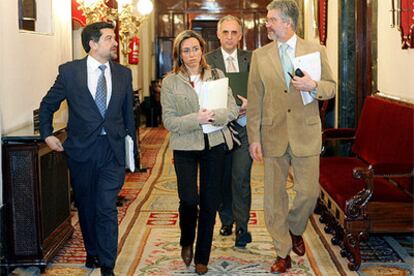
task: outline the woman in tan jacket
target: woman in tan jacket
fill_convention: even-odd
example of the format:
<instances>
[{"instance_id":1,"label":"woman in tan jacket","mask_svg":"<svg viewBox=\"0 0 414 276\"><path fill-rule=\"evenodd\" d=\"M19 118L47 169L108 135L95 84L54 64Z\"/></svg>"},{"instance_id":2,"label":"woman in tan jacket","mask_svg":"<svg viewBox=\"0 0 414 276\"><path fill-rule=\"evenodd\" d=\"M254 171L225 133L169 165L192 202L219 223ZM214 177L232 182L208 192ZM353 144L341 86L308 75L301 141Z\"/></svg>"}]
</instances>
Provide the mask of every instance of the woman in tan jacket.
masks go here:
<instances>
[{"instance_id":1,"label":"woman in tan jacket","mask_svg":"<svg viewBox=\"0 0 414 276\"><path fill-rule=\"evenodd\" d=\"M219 70L211 70L204 59L205 42L199 34L190 30L182 31L176 38L173 47L173 70L163 79L161 97L163 124L170 132L170 146L173 150L174 162L178 186L180 225L181 233L180 244L182 248L181 253L184 262L188 267L191 263L193 256L193 246L195 239L197 226L197 236L194 260L196 273L201 275L207 272L217 208L220 202L219 193L219 187L223 174L225 150L233 148L233 143L230 132L227 127L227 123L237 118L238 110L230 89L227 93L227 108L209 110L201 107L199 95L205 82L224 77L223 73ZM198 167L200 176L198 189L197 184Z\"/></svg>"}]
</instances>

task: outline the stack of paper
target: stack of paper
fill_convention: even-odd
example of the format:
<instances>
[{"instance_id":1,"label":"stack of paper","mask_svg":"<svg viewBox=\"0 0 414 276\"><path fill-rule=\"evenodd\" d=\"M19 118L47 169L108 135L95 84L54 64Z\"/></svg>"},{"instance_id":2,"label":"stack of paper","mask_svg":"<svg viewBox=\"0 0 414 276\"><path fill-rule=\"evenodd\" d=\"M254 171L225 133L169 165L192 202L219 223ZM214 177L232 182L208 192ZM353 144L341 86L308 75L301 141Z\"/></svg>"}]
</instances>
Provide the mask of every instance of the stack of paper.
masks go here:
<instances>
[{"instance_id":1,"label":"stack of paper","mask_svg":"<svg viewBox=\"0 0 414 276\"><path fill-rule=\"evenodd\" d=\"M205 82L203 84L199 96L199 101L200 107L210 110L221 108L227 108L228 78L222 78L217 80ZM214 126L210 124L203 124L202 127L204 133L210 133L222 129L223 127Z\"/></svg>"},{"instance_id":2,"label":"stack of paper","mask_svg":"<svg viewBox=\"0 0 414 276\"><path fill-rule=\"evenodd\" d=\"M292 62L295 70L299 67L302 71L306 71L309 74L312 79L316 81L320 81L321 77L321 65L320 52L314 52L309 54L301 56L295 57ZM306 105L310 103L315 99L310 95L311 94L307 91L301 91L302 100L305 106Z\"/></svg>"}]
</instances>

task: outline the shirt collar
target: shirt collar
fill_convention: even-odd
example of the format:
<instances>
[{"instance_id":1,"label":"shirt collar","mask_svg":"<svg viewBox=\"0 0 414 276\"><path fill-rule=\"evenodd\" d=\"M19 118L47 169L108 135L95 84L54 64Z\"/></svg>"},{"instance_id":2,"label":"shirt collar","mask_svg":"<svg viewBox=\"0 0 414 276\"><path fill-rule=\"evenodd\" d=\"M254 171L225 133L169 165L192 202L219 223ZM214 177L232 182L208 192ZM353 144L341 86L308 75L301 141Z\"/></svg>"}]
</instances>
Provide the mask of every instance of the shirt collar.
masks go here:
<instances>
[{"instance_id":1,"label":"shirt collar","mask_svg":"<svg viewBox=\"0 0 414 276\"><path fill-rule=\"evenodd\" d=\"M100 65L102 65L101 63L94 58L92 56L88 55L87 60L87 65L92 71L97 70ZM109 61L103 64L107 66L107 70L108 69L110 68Z\"/></svg>"},{"instance_id":2,"label":"shirt collar","mask_svg":"<svg viewBox=\"0 0 414 276\"><path fill-rule=\"evenodd\" d=\"M227 53L221 46L221 50L223 55L223 59L226 61L229 56L233 57L233 60L237 60L237 47L231 54Z\"/></svg>"},{"instance_id":3,"label":"shirt collar","mask_svg":"<svg viewBox=\"0 0 414 276\"><path fill-rule=\"evenodd\" d=\"M295 50L296 45L297 41L297 36L295 33L290 39L285 42L287 45L288 43L289 48ZM278 41L277 43L278 45L278 49L280 49L280 46L284 43L282 43Z\"/></svg>"}]
</instances>

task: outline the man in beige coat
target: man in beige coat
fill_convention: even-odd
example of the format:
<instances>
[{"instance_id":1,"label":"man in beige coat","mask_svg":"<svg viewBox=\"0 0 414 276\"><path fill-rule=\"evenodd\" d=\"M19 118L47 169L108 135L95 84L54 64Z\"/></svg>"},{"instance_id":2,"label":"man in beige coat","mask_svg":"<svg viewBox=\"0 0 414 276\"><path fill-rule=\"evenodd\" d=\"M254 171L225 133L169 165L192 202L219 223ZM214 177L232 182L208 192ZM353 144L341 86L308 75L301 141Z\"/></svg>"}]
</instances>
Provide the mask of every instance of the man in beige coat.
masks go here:
<instances>
[{"instance_id":1,"label":"man in beige coat","mask_svg":"<svg viewBox=\"0 0 414 276\"><path fill-rule=\"evenodd\" d=\"M291 267L290 250L301 256L305 254L305 246L301 236L305 230L308 219L314 209L319 192L319 156L321 149L321 123L319 115L318 100L325 100L335 97L335 85L324 48L319 45L304 41L295 34L299 13L295 0L274 0L267 7L267 21L268 37L274 41L263 47L258 49L253 52L249 77L248 94L249 108L247 112L248 121L247 126L249 141L249 150L253 159L257 161L264 160L265 173L264 188L264 212L266 225L275 246L277 257L271 268L271 273L282 273ZM293 74L292 58L315 52L320 52L321 68L321 80L316 81L304 70L304 77L294 77L291 81L286 71ZM286 182L290 165L293 169L296 196L290 210L286 188Z\"/></svg>"}]
</instances>

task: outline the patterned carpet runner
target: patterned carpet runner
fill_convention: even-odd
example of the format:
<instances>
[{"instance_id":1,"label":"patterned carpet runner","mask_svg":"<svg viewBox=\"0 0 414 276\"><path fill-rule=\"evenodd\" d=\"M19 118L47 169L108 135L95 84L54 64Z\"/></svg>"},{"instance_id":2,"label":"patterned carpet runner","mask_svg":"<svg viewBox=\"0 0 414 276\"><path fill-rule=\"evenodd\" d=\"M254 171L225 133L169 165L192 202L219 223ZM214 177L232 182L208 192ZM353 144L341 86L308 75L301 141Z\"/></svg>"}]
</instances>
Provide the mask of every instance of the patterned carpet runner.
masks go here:
<instances>
[{"instance_id":1,"label":"patterned carpet runner","mask_svg":"<svg viewBox=\"0 0 414 276\"><path fill-rule=\"evenodd\" d=\"M180 257L178 214L178 200L176 190L175 174L172 161L172 153L168 146L168 132L161 128L148 128L140 130L142 164L148 168L148 172L128 174L121 193L123 197L122 204L119 208L119 252L115 271L117 275L196 275L192 264L187 270ZM330 243L330 236L324 233L323 226L319 224L317 217L313 217L304 235L307 250L305 256L300 257L292 253L292 269L283 275L406 275L412 274L413 256L413 241L411 236L379 236L372 239L363 250L363 264L359 272L348 271L345 260L340 256L338 247L333 247ZM264 225L263 212L263 164L255 163L252 176L252 208L249 225L254 241L244 249L234 248L234 236L222 237L218 232L220 226L219 219L217 219L208 275L271 275L269 269L275 257L275 252L269 235ZM47 268L44 275L100 275L99 269L91 270L84 267L85 255L75 209L73 215L74 235ZM287 184L290 197L295 197L290 180Z\"/></svg>"}]
</instances>

